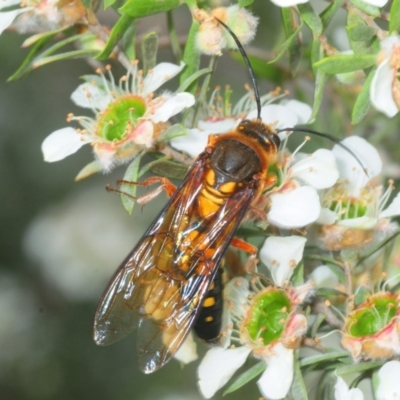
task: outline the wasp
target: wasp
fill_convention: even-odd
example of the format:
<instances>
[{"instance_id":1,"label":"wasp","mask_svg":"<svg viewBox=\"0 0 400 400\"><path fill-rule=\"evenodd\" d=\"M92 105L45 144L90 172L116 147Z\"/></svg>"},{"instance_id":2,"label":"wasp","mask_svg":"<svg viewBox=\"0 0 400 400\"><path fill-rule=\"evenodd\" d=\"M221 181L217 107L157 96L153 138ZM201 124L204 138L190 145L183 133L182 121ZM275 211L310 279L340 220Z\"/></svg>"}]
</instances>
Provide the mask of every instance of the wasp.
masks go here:
<instances>
[{"instance_id":1,"label":"wasp","mask_svg":"<svg viewBox=\"0 0 400 400\"><path fill-rule=\"evenodd\" d=\"M112 278L100 301L95 315L94 328L94 341L100 345L109 345L123 338L138 327L137 344L139 366L146 373L153 372L167 363L180 347L190 330L194 328L199 337L210 343L218 341L221 327L222 303L222 274L220 266L227 248L232 245L255 256L257 248L233 236L248 210L252 208L262 194L272 187L276 181L269 174L269 168L279 150L280 140L276 131L270 126L262 122L260 117L261 111L260 98L252 69L246 57L255 92L259 118L252 120L243 120L233 132L219 135L210 135L205 149L195 161L177 191L163 180L167 193L171 194L170 200L155 219L138 243L124 260ZM237 39L239 50L246 55ZM158 180L150 178L148 184Z\"/></svg>"}]
</instances>

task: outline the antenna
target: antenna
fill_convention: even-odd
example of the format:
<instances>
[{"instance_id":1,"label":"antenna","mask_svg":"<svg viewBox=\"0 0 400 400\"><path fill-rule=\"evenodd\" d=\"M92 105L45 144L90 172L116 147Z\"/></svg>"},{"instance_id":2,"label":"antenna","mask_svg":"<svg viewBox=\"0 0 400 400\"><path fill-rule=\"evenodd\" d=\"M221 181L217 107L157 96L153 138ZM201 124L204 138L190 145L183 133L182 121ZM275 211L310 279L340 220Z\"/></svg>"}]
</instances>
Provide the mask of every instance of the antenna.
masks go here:
<instances>
[{"instance_id":1,"label":"antenna","mask_svg":"<svg viewBox=\"0 0 400 400\"><path fill-rule=\"evenodd\" d=\"M227 30L234 40L247 66L248 70L254 90L256 105L257 103L257 119L261 121L261 103L259 91L255 77L254 72L249 59L242 45L236 35L226 24L216 17L213 17Z\"/></svg>"},{"instance_id":2,"label":"antenna","mask_svg":"<svg viewBox=\"0 0 400 400\"><path fill-rule=\"evenodd\" d=\"M342 148L350 154L352 155L362 168L367 177L369 177L368 172L362 162L359 158L351 149L346 146L337 138L331 135L326 133L322 133L317 131L305 128L298 128L294 127L292 128L284 128L276 130L277 133L288 131L295 132L300 132L313 134L313 135L328 139L330 140Z\"/></svg>"}]
</instances>

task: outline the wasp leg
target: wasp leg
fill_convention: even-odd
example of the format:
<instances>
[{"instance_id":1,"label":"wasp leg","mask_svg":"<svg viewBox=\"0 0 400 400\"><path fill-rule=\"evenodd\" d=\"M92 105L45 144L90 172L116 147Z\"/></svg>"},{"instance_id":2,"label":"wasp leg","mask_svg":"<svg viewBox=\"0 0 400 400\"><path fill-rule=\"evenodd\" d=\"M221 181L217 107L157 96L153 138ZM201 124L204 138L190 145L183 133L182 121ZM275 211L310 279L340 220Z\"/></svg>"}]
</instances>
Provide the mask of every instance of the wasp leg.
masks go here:
<instances>
[{"instance_id":1,"label":"wasp leg","mask_svg":"<svg viewBox=\"0 0 400 400\"><path fill-rule=\"evenodd\" d=\"M256 258L257 252L258 252L258 248L243 240L238 238L234 237L231 242L230 244L235 247L248 253L250 253L250 256L245 265L245 270L249 273L254 273L256 268L255 268L258 262Z\"/></svg>"},{"instance_id":2,"label":"wasp leg","mask_svg":"<svg viewBox=\"0 0 400 400\"><path fill-rule=\"evenodd\" d=\"M156 197L163 191L165 191L168 197L172 196L176 190L176 187L168 178L155 176L147 179L141 182L137 182L124 180L119 180L117 185L136 185L144 187L147 187L151 185L156 183L160 183L160 186L153 190L139 197L134 197L138 204L142 204L142 205L146 204L151 201ZM132 198L133 197L128 194L118 190L113 189L113 190Z\"/></svg>"}]
</instances>

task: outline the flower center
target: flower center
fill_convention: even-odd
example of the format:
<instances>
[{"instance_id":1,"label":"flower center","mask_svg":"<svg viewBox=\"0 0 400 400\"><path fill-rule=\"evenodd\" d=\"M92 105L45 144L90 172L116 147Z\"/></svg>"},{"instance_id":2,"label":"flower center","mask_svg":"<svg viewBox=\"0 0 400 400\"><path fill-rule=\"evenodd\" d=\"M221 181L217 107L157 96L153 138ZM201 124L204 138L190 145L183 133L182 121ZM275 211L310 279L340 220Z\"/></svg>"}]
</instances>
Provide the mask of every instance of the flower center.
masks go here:
<instances>
[{"instance_id":1,"label":"flower center","mask_svg":"<svg viewBox=\"0 0 400 400\"><path fill-rule=\"evenodd\" d=\"M349 323L350 325L349 333L355 337L360 337L373 335L380 331L387 326L396 314L397 313L398 305L395 297L390 295L383 295L385 296L376 297L369 300L361 309L357 310L351 315Z\"/></svg>"},{"instance_id":2,"label":"flower center","mask_svg":"<svg viewBox=\"0 0 400 400\"><path fill-rule=\"evenodd\" d=\"M341 220L359 218L365 216L367 212L367 206L363 203L355 201L349 200L343 200L339 201L332 201L332 202L329 208L333 211L339 215Z\"/></svg>"},{"instance_id":3,"label":"flower center","mask_svg":"<svg viewBox=\"0 0 400 400\"><path fill-rule=\"evenodd\" d=\"M146 103L142 97L127 95L126 96L118 97L114 102L110 103L107 109L102 113L97 122L97 130L96 128L97 135L109 141L120 140L124 139L137 125L139 119L145 114L146 108Z\"/></svg>"},{"instance_id":4,"label":"flower center","mask_svg":"<svg viewBox=\"0 0 400 400\"><path fill-rule=\"evenodd\" d=\"M290 300L284 292L276 289L272 289L262 293L255 298L251 308L249 311L249 318L244 322L244 326L252 340L266 346L280 337L284 329L290 310Z\"/></svg>"}]
</instances>

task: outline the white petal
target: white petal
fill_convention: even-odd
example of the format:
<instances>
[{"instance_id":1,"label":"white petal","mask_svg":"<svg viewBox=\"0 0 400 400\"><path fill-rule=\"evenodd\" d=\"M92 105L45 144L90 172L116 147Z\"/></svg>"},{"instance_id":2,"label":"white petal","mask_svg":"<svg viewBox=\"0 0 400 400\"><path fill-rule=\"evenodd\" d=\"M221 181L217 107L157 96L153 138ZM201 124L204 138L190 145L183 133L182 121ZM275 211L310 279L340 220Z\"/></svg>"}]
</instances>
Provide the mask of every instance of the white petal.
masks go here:
<instances>
[{"instance_id":1,"label":"white petal","mask_svg":"<svg viewBox=\"0 0 400 400\"><path fill-rule=\"evenodd\" d=\"M262 261L268 268L270 270L275 284L279 286L283 286L286 280L289 280L293 273L294 269L302 258L305 244L307 239L303 237L293 235L288 237L274 237L272 236L266 239L260 251L259 256Z\"/></svg>"},{"instance_id":2,"label":"white petal","mask_svg":"<svg viewBox=\"0 0 400 400\"><path fill-rule=\"evenodd\" d=\"M323 207L322 206L320 213L320 214L315 222L319 224L326 225L331 225L335 223L338 218L338 215L333 211L327 208Z\"/></svg>"},{"instance_id":3,"label":"white petal","mask_svg":"<svg viewBox=\"0 0 400 400\"><path fill-rule=\"evenodd\" d=\"M8 28L13 22L18 15L27 11L27 8L21 8L23 9L18 9L10 11L2 12L0 12L0 34L2 34L4 30Z\"/></svg>"},{"instance_id":4,"label":"white petal","mask_svg":"<svg viewBox=\"0 0 400 400\"><path fill-rule=\"evenodd\" d=\"M53 162L61 160L70 155L74 153L81 147L85 144L89 142L82 137L75 129L68 127L55 131L44 139L41 147L45 162Z\"/></svg>"},{"instance_id":5,"label":"white petal","mask_svg":"<svg viewBox=\"0 0 400 400\"><path fill-rule=\"evenodd\" d=\"M393 70L390 65L390 59L388 58L381 63L378 67L372 80L370 90L370 99L372 104L377 110L382 112L389 117L393 117L399 111L398 107L393 98L392 89Z\"/></svg>"},{"instance_id":6,"label":"white petal","mask_svg":"<svg viewBox=\"0 0 400 400\"><path fill-rule=\"evenodd\" d=\"M228 282L225 288L225 295L226 299L231 303L229 308L232 313L237 316L242 317L245 315L248 297L250 294L249 286L249 282L245 278L241 277L237 277Z\"/></svg>"},{"instance_id":7,"label":"white petal","mask_svg":"<svg viewBox=\"0 0 400 400\"><path fill-rule=\"evenodd\" d=\"M0 10L5 8L20 4L22 2L19 0L0 0Z\"/></svg>"},{"instance_id":8,"label":"white petal","mask_svg":"<svg viewBox=\"0 0 400 400\"><path fill-rule=\"evenodd\" d=\"M400 193L398 193L391 203L385 210L380 213L379 217L382 218L387 218L400 215Z\"/></svg>"},{"instance_id":9,"label":"white petal","mask_svg":"<svg viewBox=\"0 0 400 400\"><path fill-rule=\"evenodd\" d=\"M208 399L212 397L220 388L224 386L233 375L237 369L243 365L247 358L251 350L248 347L243 346L232 349L225 349L218 347L213 348L208 351L200 364L198 370L198 383L200 390L204 397Z\"/></svg>"},{"instance_id":10,"label":"white petal","mask_svg":"<svg viewBox=\"0 0 400 400\"><path fill-rule=\"evenodd\" d=\"M270 105L263 106L261 110L261 118L264 123L274 125L275 129L291 127L295 126L298 122L298 118L296 113L290 109L282 105L272 104L268 104ZM257 116L257 111L253 109L246 117L246 119L255 119Z\"/></svg>"},{"instance_id":11,"label":"white petal","mask_svg":"<svg viewBox=\"0 0 400 400\"><path fill-rule=\"evenodd\" d=\"M294 112L295 112L298 118L298 120L297 124L303 124L307 123L311 116L312 112L312 108L307 104L303 102L296 100L293 99L289 100L285 100L281 101L281 104L288 108Z\"/></svg>"},{"instance_id":12,"label":"white petal","mask_svg":"<svg viewBox=\"0 0 400 400\"><path fill-rule=\"evenodd\" d=\"M271 0L274 4L280 7L290 7L295 5L305 3L309 1L307 0Z\"/></svg>"},{"instance_id":13,"label":"white petal","mask_svg":"<svg viewBox=\"0 0 400 400\"><path fill-rule=\"evenodd\" d=\"M313 270L309 277L311 279L314 281L316 286L319 287L336 288L339 282L339 280L335 273L327 266L325 265L321 265Z\"/></svg>"},{"instance_id":14,"label":"white petal","mask_svg":"<svg viewBox=\"0 0 400 400\"><path fill-rule=\"evenodd\" d=\"M307 185L311 186L317 189L323 189L328 188L334 185L339 177L339 172L337 168L334 154L330 150L320 149L312 154L304 158L290 167L290 176L296 179L297 178Z\"/></svg>"},{"instance_id":15,"label":"white petal","mask_svg":"<svg viewBox=\"0 0 400 400\"><path fill-rule=\"evenodd\" d=\"M382 169L382 162L377 150L363 138L356 136L352 136L343 140L341 143L353 152L358 158L362 165L355 159L355 157L343 148L338 145L335 145L332 150L335 156L340 175L340 179L347 181L346 187L350 195L359 196L359 190L365 186L370 179L378 175Z\"/></svg>"},{"instance_id":16,"label":"white petal","mask_svg":"<svg viewBox=\"0 0 400 400\"><path fill-rule=\"evenodd\" d=\"M79 85L77 89L72 93L71 98L75 104L83 108L102 110L106 109L109 103L111 103L113 100L112 96L105 90L96 85L89 83L84 83Z\"/></svg>"},{"instance_id":17,"label":"white petal","mask_svg":"<svg viewBox=\"0 0 400 400\"><path fill-rule=\"evenodd\" d=\"M376 394L377 396L377 400L400 400L400 361L389 361L384 364L380 369L378 373L378 377L379 381Z\"/></svg>"},{"instance_id":18,"label":"white petal","mask_svg":"<svg viewBox=\"0 0 400 400\"><path fill-rule=\"evenodd\" d=\"M362 217L354 218L350 219L346 219L340 220L337 224L341 226L344 226L350 228L354 228L368 230L374 228L378 222L378 219L373 217L364 216Z\"/></svg>"},{"instance_id":19,"label":"white petal","mask_svg":"<svg viewBox=\"0 0 400 400\"><path fill-rule=\"evenodd\" d=\"M188 129L188 135L182 136L177 137L172 139L170 142L173 147L178 150L183 151L190 155L192 157L196 157L204 150L206 146L208 141L208 137L209 133L198 129Z\"/></svg>"},{"instance_id":20,"label":"white petal","mask_svg":"<svg viewBox=\"0 0 400 400\"><path fill-rule=\"evenodd\" d=\"M204 130L214 134L218 134L225 133L232 131L237 125L239 120L234 118L223 118L225 119L215 121L209 120L200 120L198 123L198 127L202 130Z\"/></svg>"},{"instance_id":21,"label":"white petal","mask_svg":"<svg viewBox=\"0 0 400 400\"><path fill-rule=\"evenodd\" d=\"M315 189L309 186L302 186L285 193L278 193L270 195L271 207L268 216L268 221L272 224L282 228L287 228L287 229L303 227L315 221L319 217L320 213L321 207L318 195Z\"/></svg>"},{"instance_id":22,"label":"white petal","mask_svg":"<svg viewBox=\"0 0 400 400\"><path fill-rule=\"evenodd\" d=\"M363 0L364 2L373 6L380 7L382 7L387 4L388 0Z\"/></svg>"},{"instance_id":23,"label":"white petal","mask_svg":"<svg viewBox=\"0 0 400 400\"><path fill-rule=\"evenodd\" d=\"M196 343L195 343L192 332L191 331L177 352L175 353L174 358L181 362L185 364L187 364L197 359L198 358L197 349Z\"/></svg>"},{"instance_id":24,"label":"white petal","mask_svg":"<svg viewBox=\"0 0 400 400\"><path fill-rule=\"evenodd\" d=\"M284 399L289 391L293 380L293 367L294 363L293 356L293 350L285 348L280 342L274 348L275 354L266 360L268 364L267 368L258 381L257 384L263 397L273 400Z\"/></svg>"},{"instance_id":25,"label":"white petal","mask_svg":"<svg viewBox=\"0 0 400 400\"><path fill-rule=\"evenodd\" d=\"M185 63L181 62L179 66L171 63L164 62L157 65L153 70L149 71L147 75L144 80L143 93L146 94L150 94L156 90L167 81L171 79L179 73L184 67Z\"/></svg>"},{"instance_id":26,"label":"white petal","mask_svg":"<svg viewBox=\"0 0 400 400\"><path fill-rule=\"evenodd\" d=\"M363 400L364 398L362 391L360 389L356 388L349 389L347 385L343 379L339 377L337 378L337 382L335 385L335 399L338 400Z\"/></svg>"},{"instance_id":27,"label":"white petal","mask_svg":"<svg viewBox=\"0 0 400 400\"><path fill-rule=\"evenodd\" d=\"M193 95L189 93L183 92L172 96L165 101L160 107L156 109L153 115L151 116L151 120L156 123L161 122L165 122L169 120L173 116L177 114L186 108L191 107L195 103L195 99Z\"/></svg>"}]
</instances>

